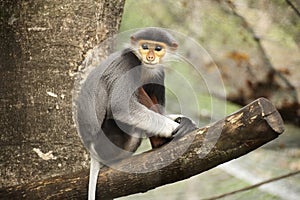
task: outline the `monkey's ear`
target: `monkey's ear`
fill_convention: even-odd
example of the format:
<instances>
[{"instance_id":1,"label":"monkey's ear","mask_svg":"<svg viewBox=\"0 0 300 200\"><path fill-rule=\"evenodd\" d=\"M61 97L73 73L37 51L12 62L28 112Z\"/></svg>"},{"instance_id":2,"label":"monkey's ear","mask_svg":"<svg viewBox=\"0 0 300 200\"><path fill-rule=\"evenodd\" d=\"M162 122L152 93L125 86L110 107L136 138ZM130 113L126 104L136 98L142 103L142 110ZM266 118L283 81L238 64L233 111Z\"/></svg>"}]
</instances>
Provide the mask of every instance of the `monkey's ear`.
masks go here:
<instances>
[{"instance_id":1,"label":"monkey's ear","mask_svg":"<svg viewBox=\"0 0 300 200\"><path fill-rule=\"evenodd\" d=\"M134 45L136 45L137 41L137 39L132 35L131 37L130 35L131 43Z\"/></svg>"},{"instance_id":2,"label":"monkey's ear","mask_svg":"<svg viewBox=\"0 0 300 200\"><path fill-rule=\"evenodd\" d=\"M178 48L178 43L176 42L172 42L170 46L170 48L173 52L174 51Z\"/></svg>"}]
</instances>

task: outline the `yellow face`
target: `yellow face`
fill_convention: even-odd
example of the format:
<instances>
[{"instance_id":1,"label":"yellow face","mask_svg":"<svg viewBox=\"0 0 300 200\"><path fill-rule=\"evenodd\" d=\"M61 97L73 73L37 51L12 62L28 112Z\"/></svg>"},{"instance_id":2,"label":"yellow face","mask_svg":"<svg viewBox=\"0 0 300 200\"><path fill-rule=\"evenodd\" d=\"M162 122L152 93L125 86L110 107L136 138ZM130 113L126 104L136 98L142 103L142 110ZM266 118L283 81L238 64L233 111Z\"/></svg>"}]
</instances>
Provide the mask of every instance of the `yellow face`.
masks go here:
<instances>
[{"instance_id":1,"label":"yellow face","mask_svg":"<svg viewBox=\"0 0 300 200\"><path fill-rule=\"evenodd\" d=\"M138 50L141 57L142 61L144 64L153 65L157 64L161 62L162 58L166 53L166 44L159 42L147 40L140 40L138 43Z\"/></svg>"}]
</instances>

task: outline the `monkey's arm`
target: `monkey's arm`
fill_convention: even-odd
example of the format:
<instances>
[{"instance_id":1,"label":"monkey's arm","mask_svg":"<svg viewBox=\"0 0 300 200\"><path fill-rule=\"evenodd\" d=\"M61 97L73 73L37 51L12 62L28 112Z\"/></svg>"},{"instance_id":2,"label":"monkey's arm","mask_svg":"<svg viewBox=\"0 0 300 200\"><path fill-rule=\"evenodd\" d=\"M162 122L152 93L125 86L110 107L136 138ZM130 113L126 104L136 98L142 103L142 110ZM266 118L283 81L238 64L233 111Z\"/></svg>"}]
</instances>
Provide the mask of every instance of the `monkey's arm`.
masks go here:
<instances>
[{"instance_id":1,"label":"monkey's arm","mask_svg":"<svg viewBox=\"0 0 300 200\"><path fill-rule=\"evenodd\" d=\"M139 102L146 106L148 108L154 111L155 112L162 114L161 110L159 108L158 101L156 97L154 96L153 95L151 99L149 96L146 92L143 87L141 87L138 92ZM157 148L169 142L170 142L171 138L166 138L155 136L149 137L152 148Z\"/></svg>"},{"instance_id":2,"label":"monkey's arm","mask_svg":"<svg viewBox=\"0 0 300 200\"><path fill-rule=\"evenodd\" d=\"M168 118L147 108L147 107L138 102L137 96L132 96L129 101L124 99L117 99L111 102L112 114L115 120L119 121L132 127L134 127L144 131L149 134L164 137L171 137L173 132L179 125L179 124Z\"/></svg>"},{"instance_id":3,"label":"monkey's arm","mask_svg":"<svg viewBox=\"0 0 300 200\"><path fill-rule=\"evenodd\" d=\"M156 82L159 84L148 84L139 89L139 94L140 102L148 108L156 112L166 116L174 121L179 122L177 123L182 122L181 125L185 124L187 122L186 128L189 128L194 127L195 130L197 127L195 123L192 120L185 116L180 114L173 114L165 115L164 107L165 105L165 90L163 76L159 76L154 82ZM185 120L180 120L183 118Z\"/></svg>"},{"instance_id":4,"label":"monkey's arm","mask_svg":"<svg viewBox=\"0 0 300 200\"><path fill-rule=\"evenodd\" d=\"M138 91L138 96L139 102L146 106L148 108L158 113L163 114L161 110L162 109L159 109L160 104L158 104L158 98L152 94L151 98L144 89L142 86ZM197 128L196 124L191 120L181 115L169 115L171 116L167 116L180 124L177 129L172 134L179 133L179 135L189 132ZM153 136L149 138L152 148L157 148L171 141L172 138L168 138L157 136Z\"/></svg>"}]
</instances>

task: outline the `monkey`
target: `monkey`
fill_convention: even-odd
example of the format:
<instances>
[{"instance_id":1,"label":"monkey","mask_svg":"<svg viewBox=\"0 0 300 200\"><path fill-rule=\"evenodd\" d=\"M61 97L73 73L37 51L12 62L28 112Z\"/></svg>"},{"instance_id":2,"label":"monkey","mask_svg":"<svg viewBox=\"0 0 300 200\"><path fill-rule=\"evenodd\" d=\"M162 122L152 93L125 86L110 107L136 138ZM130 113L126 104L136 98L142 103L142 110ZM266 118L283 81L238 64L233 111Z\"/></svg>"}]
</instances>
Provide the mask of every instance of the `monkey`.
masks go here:
<instances>
[{"instance_id":1,"label":"monkey","mask_svg":"<svg viewBox=\"0 0 300 200\"><path fill-rule=\"evenodd\" d=\"M163 114L163 111L160 109L162 105L158 104L158 101L156 96L149 97L149 96L146 92L142 86L140 89L139 87L138 96L139 102L146 106L148 108L158 113ZM171 141L172 139L173 138L168 138L156 136L151 136L153 137L149 137L152 148L156 148L160 147L165 144ZM179 119L181 119L181 117L177 117L174 121L179 122Z\"/></svg>"},{"instance_id":2,"label":"monkey","mask_svg":"<svg viewBox=\"0 0 300 200\"><path fill-rule=\"evenodd\" d=\"M157 148L168 142L173 138L183 135L196 129L197 127L194 121L182 115L168 116L164 112L165 101L164 72L163 59L166 55L174 52L178 46L177 42L170 33L160 28L150 27L138 31L130 36L131 43L129 47L111 54L108 58L92 70L83 83L76 101L77 112L75 118L77 129L80 137L84 145L90 153L90 167L88 197L89 200L94 200L96 191L97 178L101 167L125 158L132 155L140 145L144 134L150 138L152 148Z\"/></svg>"}]
</instances>

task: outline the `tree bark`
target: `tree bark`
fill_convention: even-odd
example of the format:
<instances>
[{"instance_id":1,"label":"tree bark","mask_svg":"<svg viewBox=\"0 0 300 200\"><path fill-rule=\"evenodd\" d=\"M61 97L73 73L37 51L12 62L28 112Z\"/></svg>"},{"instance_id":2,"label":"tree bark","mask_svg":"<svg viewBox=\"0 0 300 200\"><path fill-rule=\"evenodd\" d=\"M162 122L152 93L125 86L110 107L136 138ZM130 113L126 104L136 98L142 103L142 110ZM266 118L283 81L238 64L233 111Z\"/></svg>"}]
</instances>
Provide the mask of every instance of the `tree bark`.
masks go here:
<instances>
[{"instance_id":1,"label":"tree bark","mask_svg":"<svg viewBox=\"0 0 300 200\"><path fill-rule=\"evenodd\" d=\"M108 199L146 191L170 183L185 179L210 169L218 165L241 156L278 137L284 130L283 122L280 115L273 105L266 99L260 98L233 114L220 121L199 129L178 139L173 140L168 144L157 149L134 156L116 163L110 168L103 168L99 175L97 190L97 196L103 199ZM37 182L33 182L28 184L2 189L0 192L1 199L71 199L83 199L87 197L88 174L88 169L79 173L56 177Z\"/></svg>"},{"instance_id":2,"label":"tree bark","mask_svg":"<svg viewBox=\"0 0 300 200\"><path fill-rule=\"evenodd\" d=\"M70 173L88 166L88 156L84 157L86 153L76 132L72 117L72 90L74 86L74 76L87 51L103 40L116 33L120 24L125 0L67 0L63 1L35 0L22 1L12 0L0 0L0 89L1 93L0 100L0 147L0 187L9 186L33 181L39 179L44 179L54 175Z\"/></svg>"}]
</instances>

